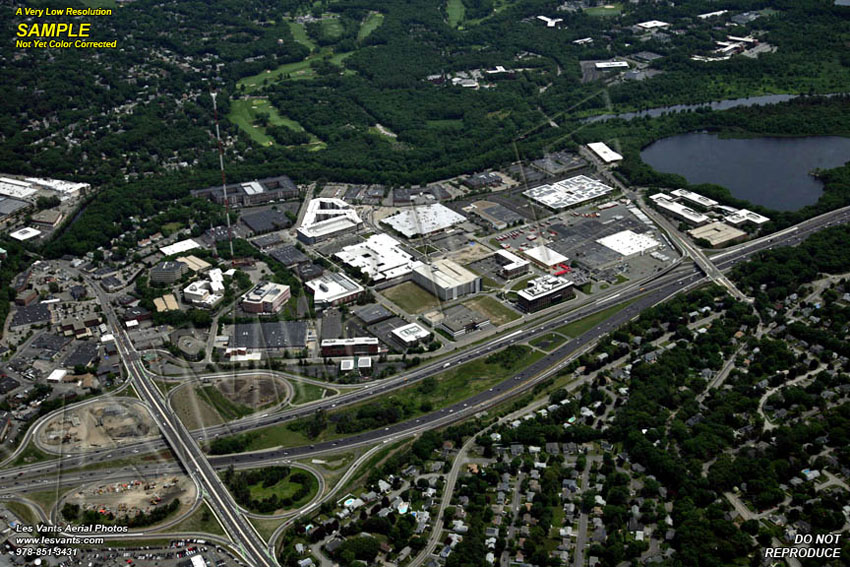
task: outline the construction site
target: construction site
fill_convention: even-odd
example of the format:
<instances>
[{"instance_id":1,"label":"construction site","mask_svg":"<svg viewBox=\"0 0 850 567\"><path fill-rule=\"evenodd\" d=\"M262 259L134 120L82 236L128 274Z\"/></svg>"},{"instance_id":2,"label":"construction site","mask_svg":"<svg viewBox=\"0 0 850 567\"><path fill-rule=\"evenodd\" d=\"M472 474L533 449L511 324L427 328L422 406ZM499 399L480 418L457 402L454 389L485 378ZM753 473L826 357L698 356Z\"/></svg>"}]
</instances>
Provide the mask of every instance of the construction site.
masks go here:
<instances>
[{"instance_id":1,"label":"construction site","mask_svg":"<svg viewBox=\"0 0 850 567\"><path fill-rule=\"evenodd\" d=\"M98 450L156 438L159 434L157 427L147 410L139 401L131 399L114 399L88 404L57 415L45 423L36 436L36 442L43 448L52 452L81 452Z\"/></svg>"}]
</instances>

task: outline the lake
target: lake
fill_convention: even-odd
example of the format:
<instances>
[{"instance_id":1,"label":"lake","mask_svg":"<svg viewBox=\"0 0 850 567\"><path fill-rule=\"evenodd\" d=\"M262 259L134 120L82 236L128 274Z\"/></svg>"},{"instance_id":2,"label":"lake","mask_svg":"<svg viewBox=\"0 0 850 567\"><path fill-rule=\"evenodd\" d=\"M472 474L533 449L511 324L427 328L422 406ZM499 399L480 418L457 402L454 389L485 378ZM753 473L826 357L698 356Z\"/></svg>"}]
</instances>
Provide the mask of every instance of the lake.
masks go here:
<instances>
[{"instance_id":1,"label":"lake","mask_svg":"<svg viewBox=\"0 0 850 567\"><path fill-rule=\"evenodd\" d=\"M776 210L794 210L815 203L823 192L823 184L809 173L816 169L832 169L850 161L850 138L827 136L792 138L770 138L722 139L715 134L691 133L666 138L649 145L641 153L642 160L659 172L680 174L692 184L711 183L728 188L733 196Z\"/></svg>"}]
</instances>

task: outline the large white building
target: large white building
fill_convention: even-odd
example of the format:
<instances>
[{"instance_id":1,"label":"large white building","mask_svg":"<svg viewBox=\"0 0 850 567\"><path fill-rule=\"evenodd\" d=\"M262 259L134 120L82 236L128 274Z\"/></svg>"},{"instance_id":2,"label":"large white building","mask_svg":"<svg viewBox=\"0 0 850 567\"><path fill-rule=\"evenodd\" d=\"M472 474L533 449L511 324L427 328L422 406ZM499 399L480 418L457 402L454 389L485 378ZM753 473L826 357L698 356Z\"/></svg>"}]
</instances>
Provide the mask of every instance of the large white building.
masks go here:
<instances>
[{"instance_id":1,"label":"large white building","mask_svg":"<svg viewBox=\"0 0 850 567\"><path fill-rule=\"evenodd\" d=\"M42 234L40 230L30 227L25 227L9 234L12 239L17 240L22 242L36 237Z\"/></svg>"},{"instance_id":2,"label":"large white building","mask_svg":"<svg viewBox=\"0 0 850 567\"><path fill-rule=\"evenodd\" d=\"M414 207L403 211L382 220L381 222L389 226L407 238L430 235L445 230L466 220L466 218L441 204L437 203L429 205Z\"/></svg>"},{"instance_id":3,"label":"large white building","mask_svg":"<svg viewBox=\"0 0 850 567\"><path fill-rule=\"evenodd\" d=\"M408 274L422 263L401 248L401 244L397 240L386 234L377 234L369 237L366 241L345 247L334 255L347 265L356 269L374 282L378 282L391 279Z\"/></svg>"},{"instance_id":4,"label":"large white building","mask_svg":"<svg viewBox=\"0 0 850 567\"><path fill-rule=\"evenodd\" d=\"M663 193L656 193L649 198L661 209L672 216L683 221L695 226L700 226L707 223L710 219L706 215L670 199L670 197Z\"/></svg>"},{"instance_id":5,"label":"large white building","mask_svg":"<svg viewBox=\"0 0 850 567\"><path fill-rule=\"evenodd\" d=\"M769 222L770 219L767 217L746 209L740 209L725 218L726 222L735 226L739 226L745 223L749 223L759 225Z\"/></svg>"},{"instance_id":6,"label":"large white building","mask_svg":"<svg viewBox=\"0 0 850 567\"><path fill-rule=\"evenodd\" d=\"M260 282L252 289L244 295L240 304L243 310L250 313L277 313L284 306L291 296L290 286L268 282Z\"/></svg>"},{"instance_id":7,"label":"large white building","mask_svg":"<svg viewBox=\"0 0 850 567\"><path fill-rule=\"evenodd\" d=\"M521 252L529 259L541 266L548 268L568 261L567 257L543 245L541 245Z\"/></svg>"},{"instance_id":8,"label":"large white building","mask_svg":"<svg viewBox=\"0 0 850 567\"><path fill-rule=\"evenodd\" d=\"M320 277L306 282L305 284L312 293L314 298L314 303L317 308L322 308L347 303L355 300L363 293L364 288L343 274L332 272L327 272Z\"/></svg>"},{"instance_id":9,"label":"large white building","mask_svg":"<svg viewBox=\"0 0 850 567\"><path fill-rule=\"evenodd\" d=\"M579 175L568 179L562 180L550 185L543 185L527 190L523 194L527 197L551 209L559 210L602 197L613 191L613 188L598 181L583 175Z\"/></svg>"},{"instance_id":10,"label":"large white building","mask_svg":"<svg viewBox=\"0 0 850 567\"><path fill-rule=\"evenodd\" d=\"M202 246L192 239L181 240L170 245L161 247L160 250L166 257L186 252L193 249L199 248Z\"/></svg>"},{"instance_id":11,"label":"large white building","mask_svg":"<svg viewBox=\"0 0 850 567\"><path fill-rule=\"evenodd\" d=\"M343 200L334 198L316 198L309 202L301 224L297 229L298 239L306 243L310 244L331 238L340 234L355 230L362 226L362 221L354 208Z\"/></svg>"},{"instance_id":12,"label":"large white building","mask_svg":"<svg viewBox=\"0 0 850 567\"><path fill-rule=\"evenodd\" d=\"M671 195L680 198L680 199L707 209L713 208L719 204L718 202L700 194L683 189L679 189L671 191Z\"/></svg>"},{"instance_id":13,"label":"large white building","mask_svg":"<svg viewBox=\"0 0 850 567\"><path fill-rule=\"evenodd\" d=\"M206 280L200 280L193 282L183 290L184 300L193 305L205 308L211 308L218 304L224 297L224 289L223 274L220 268L214 268L208 272Z\"/></svg>"},{"instance_id":14,"label":"large white building","mask_svg":"<svg viewBox=\"0 0 850 567\"><path fill-rule=\"evenodd\" d=\"M614 151L606 144L602 142L587 143L587 147L602 160L606 163L610 164L624 159L622 155ZM629 67L627 63L625 67Z\"/></svg>"},{"instance_id":15,"label":"large white building","mask_svg":"<svg viewBox=\"0 0 850 567\"><path fill-rule=\"evenodd\" d=\"M633 255L651 251L661 246L661 243L656 240L649 235L636 233L630 230L625 230L597 240L596 242L610 249L624 257L628 257Z\"/></svg>"},{"instance_id":16,"label":"large white building","mask_svg":"<svg viewBox=\"0 0 850 567\"><path fill-rule=\"evenodd\" d=\"M481 277L464 268L451 260L441 259L429 264L423 264L412 271L414 282L442 300L453 300L463 296L481 291Z\"/></svg>"},{"instance_id":17,"label":"large white building","mask_svg":"<svg viewBox=\"0 0 850 567\"><path fill-rule=\"evenodd\" d=\"M0 195L20 199L25 199L33 195L37 192L37 188L33 186L33 184L28 182L10 178L0 177Z\"/></svg>"},{"instance_id":18,"label":"large white building","mask_svg":"<svg viewBox=\"0 0 850 567\"><path fill-rule=\"evenodd\" d=\"M86 183L44 178L26 178L26 181L46 188L61 194L64 198L75 197L79 196L81 192L84 193L90 189L90 184Z\"/></svg>"}]
</instances>

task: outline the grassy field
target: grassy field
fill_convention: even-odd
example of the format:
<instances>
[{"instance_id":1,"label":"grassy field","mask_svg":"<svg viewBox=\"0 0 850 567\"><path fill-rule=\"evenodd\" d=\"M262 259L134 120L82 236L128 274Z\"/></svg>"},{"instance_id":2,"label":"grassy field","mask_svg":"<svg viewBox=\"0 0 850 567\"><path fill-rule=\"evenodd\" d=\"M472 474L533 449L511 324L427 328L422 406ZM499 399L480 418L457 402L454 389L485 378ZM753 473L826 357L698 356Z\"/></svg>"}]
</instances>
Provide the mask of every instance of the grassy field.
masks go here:
<instances>
[{"instance_id":1,"label":"grassy field","mask_svg":"<svg viewBox=\"0 0 850 567\"><path fill-rule=\"evenodd\" d=\"M562 335L555 333L549 333L531 340L529 344L546 351L550 352L562 345L567 339Z\"/></svg>"},{"instance_id":2,"label":"grassy field","mask_svg":"<svg viewBox=\"0 0 850 567\"><path fill-rule=\"evenodd\" d=\"M291 498L301 487L300 483L290 481L290 476L273 485L266 487L259 483L249 487L252 499L262 500L275 494L280 498ZM297 501L293 502L292 508L299 507L313 498L318 488L318 482L314 475L305 470L310 480L309 492L303 497Z\"/></svg>"},{"instance_id":3,"label":"grassy field","mask_svg":"<svg viewBox=\"0 0 850 567\"><path fill-rule=\"evenodd\" d=\"M462 0L447 0L446 11L448 19L448 24L452 27L457 27L463 21L465 14L465 7Z\"/></svg>"},{"instance_id":4,"label":"grassy field","mask_svg":"<svg viewBox=\"0 0 850 567\"><path fill-rule=\"evenodd\" d=\"M596 17L606 17L619 15L622 10L622 5L618 3L614 3L585 9L585 14Z\"/></svg>"},{"instance_id":5,"label":"grassy field","mask_svg":"<svg viewBox=\"0 0 850 567\"><path fill-rule=\"evenodd\" d=\"M286 519L264 519L249 517L248 520L256 529L264 541L268 541L274 532Z\"/></svg>"},{"instance_id":6,"label":"grassy field","mask_svg":"<svg viewBox=\"0 0 850 567\"><path fill-rule=\"evenodd\" d=\"M200 396L194 387L187 386L175 393L171 400L171 406L177 416L189 430L192 430L219 424L224 421L215 409Z\"/></svg>"},{"instance_id":7,"label":"grassy field","mask_svg":"<svg viewBox=\"0 0 850 567\"><path fill-rule=\"evenodd\" d=\"M254 121L259 113L264 113L268 115L270 124L277 126L284 126L296 132L304 131L303 125L288 117L280 115L278 111L267 99L239 99L232 101L228 119L249 135L254 141L262 145L274 145L274 141L267 133L264 127L255 125ZM310 140L309 145L316 149L325 147L324 143L311 133L308 133Z\"/></svg>"},{"instance_id":8,"label":"grassy field","mask_svg":"<svg viewBox=\"0 0 850 567\"><path fill-rule=\"evenodd\" d=\"M316 48L316 44L310 39L303 24L295 22L289 22L289 27L295 41L307 47L312 51Z\"/></svg>"},{"instance_id":9,"label":"grassy field","mask_svg":"<svg viewBox=\"0 0 850 567\"><path fill-rule=\"evenodd\" d=\"M336 40L343 34L343 26L337 18L328 18L321 20L321 28L322 30L321 35L329 39Z\"/></svg>"},{"instance_id":10,"label":"grassy field","mask_svg":"<svg viewBox=\"0 0 850 567\"><path fill-rule=\"evenodd\" d=\"M464 303L469 308L479 312L490 318L492 324L496 326L500 326L520 318L519 314L506 306L491 296L479 296Z\"/></svg>"},{"instance_id":11,"label":"grassy field","mask_svg":"<svg viewBox=\"0 0 850 567\"><path fill-rule=\"evenodd\" d=\"M421 313L438 307L440 302L438 298L412 282L408 281L380 292L388 299L409 313Z\"/></svg>"},{"instance_id":12,"label":"grassy field","mask_svg":"<svg viewBox=\"0 0 850 567\"><path fill-rule=\"evenodd\" d=\"M12 501L5 501L5 506L21 520L23 524L32 526L38 524L38 517L31 507L20 502Z\"/></svg>"},{"instance_id":13,"label":"grassy field","mask_svg":"<svg viewBox=\"0 0 850 567\"><path fill-rule=\"evenodd\" d=\"M378 12L371 12L366 18L361 25L356 40L361 41L367 37L383 23L384 15Z\"/></svg>"},{"instance_id":14,"label":"grassy field","mask_svg":"<svg viewBox=\"0 0 850 567\"><path fill-rule=\"evenodd\" d=\"M532 276L521 280L512 285L511 290L515 291L519 291L526 288L528 286L528 282L535 278L535 276Z\"/></svg>"},{"instance_id":15,"label":"grassy field","mask_svg":"<svg viewBox=\"0 0 850 567\"><path fill-rule=\"evenodd\" d=\"M52 459L57 457L48 454L40 450L33 441L30 441L17 457L4 468L11 468Z\"/></svg>"},{"instance_id":16,"label":"grassy field","mask_svg":"<svg viewBox=\"0 0 850 567\"><path fill-rule=\"evenodd\" d=\"M209 509L206 503L202 503L197 510L176 525L169 529L169 532L178 533L208 533L214 535L225 536L225 533L216 519Z\"/></svg>"},{"instance_id":17,"label":"grassy field","mask_svg":"<svg viewBox=\"0 0 850 567\"><path fill-rule=\"evenodd\" d=\"M321 399L325 396L330 395L334 395L333 390L327 389L313 384L297 381L290 381L293 388L293 397L290 403L293 405L302 404Z\"/></svg>"},{"instance_id":18,"label":"grassy field","mask_svg":"<svg viewBox=\"0 0 850 567\"><path fill-rule=\"evenodd\" d=\"M520 356L507 366L481 358L449 369L433 377L427 388L421 382L382 397L380 401L404 405L408 410L403 419L412 419L424 414L459 402L496 385L544 356L543 353L526 346L517 346ZM289 424L272 426L255 430L242 446L244 452L280 447L302 446L318 442L334 440L343 436L334 429L334 416L347 412L352 412L373 402L369 401L327 413L327 427L315 438L311 439L301 432L289 428L313 418L302 419Z\"/></svg>"},{"instance_id":19,"label":"grassy field","mask_svg":"<svg viewBox=\"0 0 850 567\"><path fill-rule=\"evenodd\" d=\"M284 76L288 80L294 80L313 79L316 74L310 64L315 60L328 56L331 63L340 66L346 58L353 54L353 51L333 54L329 47L314 53L303 60L284 64L273 70L267 70L252 76L246 77L238 81L237 88L243 88L249 92L263 86L265 82L271 83L277 81L279 77ZM337 26L341 25L336 21Z\"/></svg>"},{"instance_id":20,"label":"grassy field","mask_svg":"<svg viewBox=\"0 0 850 567\"><path fill-rule=\"evenodd\" d=\"M254 409L247 406L235 403L227 397L213 385L198 388L198 393L199 397L212 406L225 421L229 421L241 418L254 413Z\"/></svg>"},{"instance_id":21,"label":"grassy field","mask_svg":"<svg viewBox=\"0 0 850 567\"><path fill-rule=\"evenodd\" d=\"M574 322L555 329L556 332L571 338L576 337L591 329L623 309L633 302L631 301L625 303L613 306L604 310Z\"/></svg>"}]
</instances>

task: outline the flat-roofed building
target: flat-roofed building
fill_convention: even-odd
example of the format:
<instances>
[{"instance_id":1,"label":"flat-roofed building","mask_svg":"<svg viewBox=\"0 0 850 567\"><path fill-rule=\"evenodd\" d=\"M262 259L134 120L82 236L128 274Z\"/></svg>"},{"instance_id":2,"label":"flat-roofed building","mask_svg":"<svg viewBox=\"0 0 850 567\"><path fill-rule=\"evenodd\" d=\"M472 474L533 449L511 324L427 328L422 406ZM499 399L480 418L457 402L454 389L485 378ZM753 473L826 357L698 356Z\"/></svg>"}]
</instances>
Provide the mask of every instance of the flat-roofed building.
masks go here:
<instances>
[{"instance_id":1,"label":"flat-roofed building","mask_svg":"<svg viewBox=\"0 0 850 567\"><path fill-rule=\"evenodd\" d=\"M372 282L379 282L392 279L409 274L416 267L423 264L402 248L400 243L389 235L381 233L370 236L366 241L347 246L335 254L335 257L347 265L357 270Z\"/></svg>"},{"instance_id":2,"label":"flat-roofed building","mask_svg":"<svg viewBox=\"0 0 850 567\"><path fill-rule=\"evenodd\" d=\"M710 219L706 215L670 199L666 194L658 193L651 196L650 200L663 211L673 217L695 226L700 226L708 223Z\"/></svg>"},{"instance_id":3,"label":"flat-roofed building","mask_svg":"<svg viewBox=\"0 0 850 567\"><path fill-rule=\"evenodd\" d=\"M23 242L37 237L43 233L41 231L31 227L25 227L20 229L9 234L12 239Z\"/></svg>"},{"instance_id":4,"label":"flat-roofed building","mask_svg":"<svg viewBox=\"0 0 850 567\"><path fill-rule=\"evenodd\" d=\"M372 304L364 305L353 309L352 312L368 326L388 319L393 317L393 313L381 304L374 303Z\"/></svg>"},{"instance_id":5,"label":"flat-roofed building","mask_svg":"<svg viewBox=\"0 0 850 567\"><path fill-rule=\"evenodd\" d=\"M310 258L293 245L285 245L269 251L269 255L287 268L291 268L303 264L310 264Z\"/></svg>"},{"instance_id":6,"label":"flat-roofed building","mask_svg":"<svg viewBox=\"0 0 850 567\"><path fill-rule=\"evenodd\" d=\"M542 185L523 192L525 196L553 210L560 210L603 197L613 191L612 187L584 175L579 175L548 185Z\"/></svg>"},{"instance_id":7,"label":"flat-roofed building","mask_svg":"<svg viewBox=\"0 0 850 567\"><path fill-rule=\"evenodd\" d=\"M464 268L458 264L448 259L439 259L430 264L423 264L415 268L412 272L414 282L442 300L453 300L463 296L481 291L481 277Z\"/></svg>"},{"instance_id":8,"label":"flat-roofed building","mask_svg":"<svg viewBox=\"0 0 850 567\"><path fill-rule=\"evenodd\" d=\"M161 247L160 250L164 256L168 257L186 252L193 249L199 248L202 246L192 239L187 239L165 246Z\"/></svg>"},{"instance_id":9,"label":"flat-roofed building","mask_svg":"<svg viewBox=\"0 0 850 567\"><path fill-rule=\"evenodd\" d=\"M20 216L25 211L32 208L32 204L22 200L4 196L0 196L0 220L7 221Z\"/></svg>"},{"instance_id":10,"label":"flat-roofed building","mask_svg":"<svg viewBox=\"0 0 850 567\"><path fill-rule=\"evenodd\" d=\"M265 178L265 179L227 185L227 200L232 207L257 205L280 200L294 199L299 196L298 188L289 177L282 175L275 177ZM202 189L190 191L193 197L204 198L211 200L219 204L224 204L224 189L219 185Z\"/></svg>"},{"instance_id":11,"label":"flat-roofed building","mask_svg":"<svg viewBox=\"0 0 850 567\"><path fill-rule=\"evenodd\" d=\"M567 262L569 258L543 245L541 245L521 252L530 260L543 267L548 268Z\"/></svg>"},{"instance_id":12,"label":"flat-roofed building","mask_svg":"<svg viewBox=\"0 0 850 567\"><path fill-rule=\"evenodd\" d=\"M269 314L279 312L286 303L291 298L290 286L286 285L269 282L259 282L256 286L244 295L240 303L241 308L246 312L251 313L262 313Z\"/></svg>"},{"instance_id":13,"label":"flat-roofed building","mask_svg":"<svg viewBox=\"0 0 850 567\"><path fill-rule=\"evenodd\" d=\"M317 308L321 308L353 302L357 300L364 291L364 288L343 274L334 272L327 272L318 278L310 280L305 283L306 287L312 292L314 300L314 304Z\"/></svg>"},{"instance_id":14,"label":"flat-roofed building","mask_svg":"<svg viewBox=\"0 0 850 567\"><path fill-rule=\"evenodd\" d=\"M445 230L465 221L465 217L441 204L437 203L429 205L411 208L381 220L380 222L389 226L407 238L431 235Z\"/></svg>"},{"instance_id":15,"label":"flat-roofed building","mask_svg":"<svg viewBox=\"0 0 850 567\"><path fill-rule=\"evenodd\" d=\"M650 20L636 24L638 28L649 31L653 30L662 29L669 27L670 25L669 23L657 20Z\"/></svg>"},{"instance_id":16,"label":"flat-roofed building","mask_svg":"<svg viewBox=\"0 0 850 567\"><path fill-rule=\"evenodd\" d=\"M646 252L652 251L661 246L661 243L648 235L636 233L630 230L625 230L596 240L597 243L610 249L624 257L628 257Z\"/></svg>"},{"instance_id":17,"label":"flat-roofed building","mask_svg":"<svg viewBox=\"0 0 850 567\"><path fill-rule=\"evenodd\" d=\"M711 247L715 248L729 244L744 241L748 236L746 232L730 226L722 222L714 222L709 224L689 230L688 233L694 239L707 241Z\"/></svg>"},{"instance_id":18,"label":"flat-roofed building","mask_svg":"<svg viewBox=\"0 0 850 567\"><path fill-rule=\"evenodd\" d=\"M211 308L218 304L224 297L224 292L223 273L218 267L209 271L207 280L200 280L193 282L183 290L184 300L193 305L206 308Z\"/></svg>"},{"instance_id":19,"label":"flat-roofed building","mask_svg":"<svg viewBox=\"0 0 850 567\"><path fill-rule=\"evenodd\" d=\"M179 309L179 307L176 298L173 294L168 294L158 298L154 298L153 302L157 312L162 312L175 311Z\"/></svg>"},{"instance_id":20,"label":"flat-roofed building","mask_svg":"<svg viewBox=\"0 0 850 567\"><path fill-rule=\"evenodd\" d=\"M4 195L8 197L19 199L25 199L33 195L37 192L37 188L30 182L4 177L0 177L0 195Z\"/></svg>"},{"instance_id":21,"label":"flat-roofed building","mask_svg":"<svg viewBox=\"0 0 850 567\"><path fill-rule=\"evenodd\" d=\"M168 284L176 282L188 271L188 265L181 261L163 261L154 266L150 271L150 281L156 283L164 283Z\"/></svg>"},{"instance_id":22,"label":"flat-roofed building","mask_svg":"<svg viewBox=\"0 0 850 567\"><path fill-rule=\"evenodd\" d=\"M735 226L739 226L748 223L759 226L770 221L770 218L746 209L741 209L724 218L726 222Z\"/></svg>"},{"instance_id":23,"label":"flat-roofed building","mask_svg":"<svg viewBox=\"0 0 850 567\"><path fill-rule=\"evenodd\" d=\"M493 257L500 267L500 275L506 279L512 279L528 272L529 270L529 262L506 250L497 250Z\"/></svg>"},{"instance_id":24,"label":"flat-roofed building","mask_svg":"<svg viewBox=\"0 0 850 567\"><path fill-rule=\"evenodd\" d=\"M334 198L317 198L312 200L307 204L307 208L301 223L297 230L298 239L306 243L311 244L329 239L341 234L355 231L362 226L362 221L354 208L343 200Z\"/></svg>"},{"instance_id":25,"label":"flat-roofed building","mask_svg":"<svg viewBox=\"0 0 850 567\"><path fill-rule=\"evenodd\" d=\"M187 268L192 271L196 273L205 271L211 268L211 264L198 257L193 255L190 255L177 258L176 261L186 264Z\"/></svg>"},{"instance_id":26,"label":"flat-roofed building","mask_svg":"<svg viewBox=\"0 0 850 567\"><path fill-rule=\"evenodd\" d=\"M416 323L411 323L392 330L393 337L402 345L406 347L413 346L425 340L431 336L431 333L418 324Z\"/></svg>"},{"instance_id":27,"label":"flat-roofed building","mask_svg":"<svg viewBox=\"0 0 850 567\"><path fill-rule=\"evenodd\" d=\"M614 163L622 160L624 156L614 151L606 144L602 142L587 143L587 146L594 154L607 164ZM628 63L624 66L628 67Z\"/></svg>"},{"instance_id":28,"label":"flat-roofed building","mask_svg":"<svg viewBox=\"0 0 850 567\"><path fill-rule=\"evenodd\" d=\"M546 275L529 281L527 287L517 292L518 299L517 303L522 310L528 312L535 312L570 298L574 297L575 293L572 281L562 277L550 275Z\"/></svg>"},{"instance_id":29,"label":"flat-roofed building","mask_svg":"<svg viewBox=\"0 0 850 567\"><path fill-rule=\"evenodd\" d=\"M678 189L671 192L671 195L679 198L684 201L686 201L691 204L696 205L705 209L710 209L720 204L716 201L700 194L683 189Z\"/></svg>"},{"instance_id":30,"label":"flat-roofed building","mask_svg":"<svg viewBox=\"0 0 850 567\"><path fill-rule=\"evenodd\" d=\"M31 221L35 224L50 229L54 228L60 224L64 217L63 212L53 209L39 211L31 215Z\"/></svg>"},{"instance_id":31,"label":"flat-roofed building","mask_svg":"<svg viewBox=\"0 0 850 567\"><path fill-rule=\"evenodd\" d=\"M307 333L307 323L303 321L263 321L248 323L238 323L231 328L232 337L229 343L229 347L238 349L237 354L259 351L283 351L289 349L300 349L306 347Z\"/></svg>"},{"instance_id":32,"label":"flat-roofed building","mask_svg":"<svg viewBox=\"0 0 850 567\"><path fill-rule=\"evenodd\" d=\"M629 69L629 64L625 61L601 61L594 63L594 67L599 70L622 69Z\"/></svg>"},{"instance_id":33,"label":"flat-roofed building","mask_svg":"<svg viewBox=\"0 0 850 567\"><path fill-rule=\"evenodd\" d=\"M374 337L351 337L353 338L333 339L322 340L320 345L321 351L323 357L353 356L358 355L373 355L379 353L379 340Z\"/></svg>"},{"instance_id":34,"label":"flat-roofed building","mask_svg":"<svg viewBox=\"0 0 850 567\"><path fill-rule=\"evenodd\" d=\"M510 209L498 203L484 200L472 202L469 207L463 210L473 213L488 223L496 230L501 230L524 221L524 217Z\"/></svg>"},{"instance_id":35,"label":"flat-roofed building","mask_svg":"<svg viewBox=\"0 0 850 567\"><path fill-rule=\"evenodd\" d=\"M490 319L477 311L471 309L464 305L460 304L449 307L443 311L439 327L448 333L455 339L467 334L484 328L490 326Z\"/></svg>"}]
</instances>

